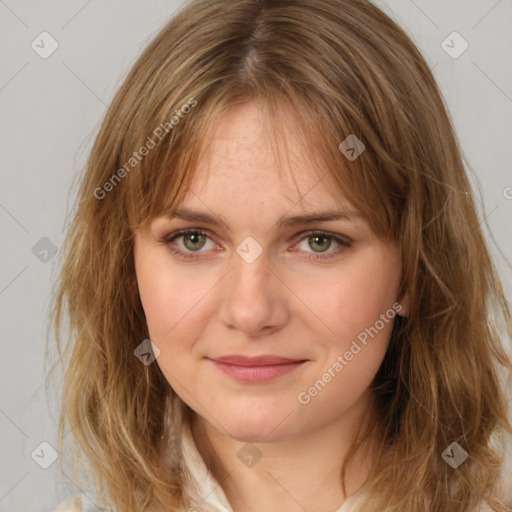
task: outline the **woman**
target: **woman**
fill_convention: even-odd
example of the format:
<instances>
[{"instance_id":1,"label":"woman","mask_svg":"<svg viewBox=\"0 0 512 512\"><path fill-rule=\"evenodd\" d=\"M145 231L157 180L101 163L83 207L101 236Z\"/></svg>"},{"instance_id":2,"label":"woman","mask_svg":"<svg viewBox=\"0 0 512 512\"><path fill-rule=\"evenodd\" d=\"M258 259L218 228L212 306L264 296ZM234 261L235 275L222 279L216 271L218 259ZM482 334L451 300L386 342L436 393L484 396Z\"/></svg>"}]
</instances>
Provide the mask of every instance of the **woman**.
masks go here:
<instances>
[{"instance_id":1,"label":"woman","mask_svg":"<svg viewBox=\"0 0 512 512\"><path fill-rule=\"evenodd\" d=\"M510 311L484 241L458 143L437 85L425 61L403 30L367 0L195 1L188 3L164 28L138 60L113 101L97 137L80 188L78 208L66 242L65 259L54 310L57 340L65 308L70 320L60 433L71 427L78 450L86 455L100 505L116 511L399 511L506 511L512 502L503 460L503 436L512 432L507 416L505 387L512 365L500 340L512 330ZM69 500L60 510L80 510L80 502ZM73 481L83 485L76 470Z\"/></svg>"}]
</instances>

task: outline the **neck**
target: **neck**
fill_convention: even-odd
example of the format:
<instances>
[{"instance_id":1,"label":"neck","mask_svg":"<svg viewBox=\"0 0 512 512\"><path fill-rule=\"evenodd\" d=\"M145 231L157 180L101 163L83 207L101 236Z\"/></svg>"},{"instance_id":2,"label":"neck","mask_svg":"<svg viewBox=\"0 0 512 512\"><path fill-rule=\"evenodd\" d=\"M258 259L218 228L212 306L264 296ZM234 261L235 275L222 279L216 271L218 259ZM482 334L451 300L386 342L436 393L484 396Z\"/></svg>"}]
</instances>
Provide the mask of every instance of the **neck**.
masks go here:
<instances>
[{"instance_id":1,"label":"neck","mask_svg":"<svg viewBox=\"0 0 512 512\"><path fill-rule=\"evenodd\" d=\"M191 429L197 448L210 472L220 484L234 512L254 512L262 510L270 512L301 512L308 510L337 511L345 500L359 489L366 480L370 467L369 445L362 446L347 463L345 470L345 492L341 480L341 470L357 433L365 427L370 416L371 398L366 392L356 403L319 429L304 432L297 436L270 443L251 443L252 448L247 451L246 464L237 455L239 450L248 448L246 442L233 439L196 414L192 418ZM253 462L261 453L261 457L255 464Z\"/></svg>"}]
</instances>

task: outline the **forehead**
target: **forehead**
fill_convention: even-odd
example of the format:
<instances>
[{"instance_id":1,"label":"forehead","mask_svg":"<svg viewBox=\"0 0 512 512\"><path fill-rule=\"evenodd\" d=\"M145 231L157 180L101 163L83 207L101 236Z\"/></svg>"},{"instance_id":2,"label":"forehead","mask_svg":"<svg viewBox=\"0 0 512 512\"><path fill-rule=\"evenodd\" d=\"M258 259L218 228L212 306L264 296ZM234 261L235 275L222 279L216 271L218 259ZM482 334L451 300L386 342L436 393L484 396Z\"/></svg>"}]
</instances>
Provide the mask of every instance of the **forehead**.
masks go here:
<instances>
[{"instance_id":1,"label":"forehead","mask_svg":"<svg viewBox=\"0 0 512 512\"><path fill-rule=\"evenodd\" d=\"M184 202L196 203L202 198L215 198L219 203L232 202L241 197L261 202L278 201L280 205L298 204L306 208L314 208L348 204L329 170L305 143L297 119L287 110L275 116L275 125L265 118L258 104L251 102L231 108L217 119L203 148L201 154L189 194L185 195Z\"/></svg>"}]
</instances>

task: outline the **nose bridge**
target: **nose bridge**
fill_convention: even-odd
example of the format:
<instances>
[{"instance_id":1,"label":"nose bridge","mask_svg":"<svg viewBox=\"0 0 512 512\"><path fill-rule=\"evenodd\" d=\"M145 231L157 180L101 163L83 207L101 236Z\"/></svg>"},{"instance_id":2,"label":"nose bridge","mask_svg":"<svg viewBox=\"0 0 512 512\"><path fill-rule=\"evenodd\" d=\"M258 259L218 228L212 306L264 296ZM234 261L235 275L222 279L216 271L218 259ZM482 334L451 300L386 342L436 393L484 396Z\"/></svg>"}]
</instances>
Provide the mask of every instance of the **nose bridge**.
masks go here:
<instances>
[{"instance_id":1,"label":"nose bridge","mask_svg":"<svg viewBox=\"0 0 512 512\"><path fill-rule=\"evenodd\" d=\"M243 255L238 254L233 257L233 268L229 275L230 285L230 296L235 297L239 300L244 300L248 299L257 300L263 298L270 299L269 290L268 290L271 273L269 269L269 259L263 253L254 259L245 259Z\"/></svg>"},{"instance_id":2,"label":"nose bridge","mask_svg":"<svg viewBox=\"0 0 512 512\"><path fill-rule=\"evenodd\" d=\"M234 255L233 267L228 276L228 281L225 285L221 309L221 316L224 323L230 327L234 327L248 334L254 334L266 327L275 327L284 322L287 316L286 309L286 300L278 282L269 267L270 261L266 253L262 251L256 256L249 244L249 251L244 252ZM242 243L240 249L248 249Z\"/></svg>"}]
</instances>

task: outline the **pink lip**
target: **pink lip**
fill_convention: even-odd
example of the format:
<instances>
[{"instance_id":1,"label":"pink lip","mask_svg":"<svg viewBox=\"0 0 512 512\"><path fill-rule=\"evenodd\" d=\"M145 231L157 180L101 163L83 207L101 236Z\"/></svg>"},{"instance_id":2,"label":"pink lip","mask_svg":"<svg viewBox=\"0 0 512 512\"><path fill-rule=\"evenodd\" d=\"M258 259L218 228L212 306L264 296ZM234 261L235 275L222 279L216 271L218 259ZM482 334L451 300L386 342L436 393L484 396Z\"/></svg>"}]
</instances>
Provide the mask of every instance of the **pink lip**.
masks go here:
<instances>
[{"instance_id":1,"label":"pink lip","mask_svg":"<svg viewBox=\"0 0 512 512\"><path fill-rule=\"evenodd\" d=\"M232 355L211 359L215 366L228 375L238 380L246 382L261 382L268 381L288 373L300 367L307 360L300 360L271 355L265 356L257 356L251 357L239 355Z\"/></svg>"}]
</instances>

